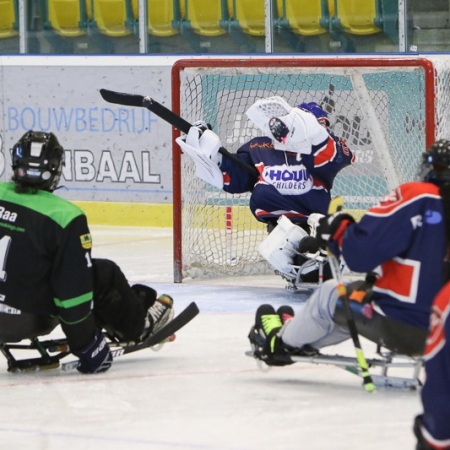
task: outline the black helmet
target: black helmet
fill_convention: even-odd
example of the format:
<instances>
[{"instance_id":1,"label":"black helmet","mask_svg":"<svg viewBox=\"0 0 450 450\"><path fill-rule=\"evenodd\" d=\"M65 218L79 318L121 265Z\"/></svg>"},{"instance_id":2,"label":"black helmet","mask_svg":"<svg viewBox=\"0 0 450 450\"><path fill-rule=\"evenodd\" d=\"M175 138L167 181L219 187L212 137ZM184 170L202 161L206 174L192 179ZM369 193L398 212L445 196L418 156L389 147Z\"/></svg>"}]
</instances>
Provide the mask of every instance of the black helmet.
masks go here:
<instances>
[{"instance_id":1,"label":"black helmet","mask_svg":"<svg viewBox=\"0 0 450 450\"><path fill-rule=\"evenodd\" d=\"M13 181L23 186L50 191L55 190L59 182L65 160L64 150L53 133L29 131L22 136L22 137L14 146L12 150L12 167L14 172Z\"/></svg>"},{"instance_id":2,"label":"black helmet","mask_svg":"<svg viewBox=\"0 0 450 450\"><path fill-rule=\"evenodd\" d=\"M433 183L437 185L441 185L450 181L450 141L445 139L440 139L433 144L422 156L422 163L420 167L419 176L421 180Z\"/></svg>"}]
</instances>

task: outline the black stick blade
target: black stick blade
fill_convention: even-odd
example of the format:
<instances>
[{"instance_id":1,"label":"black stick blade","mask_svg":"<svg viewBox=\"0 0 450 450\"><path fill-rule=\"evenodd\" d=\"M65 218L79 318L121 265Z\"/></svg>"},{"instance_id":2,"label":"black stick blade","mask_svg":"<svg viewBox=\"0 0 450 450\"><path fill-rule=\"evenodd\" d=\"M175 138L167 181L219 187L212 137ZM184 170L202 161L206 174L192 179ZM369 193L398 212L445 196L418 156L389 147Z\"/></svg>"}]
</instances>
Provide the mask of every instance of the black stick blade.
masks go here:
<instances>
[{"instance_id":1,"label":"black stick blade","mask_svg":"<svg viewBox=\"0 0 450 450\"><path fill-rule=\"evenodd\" d=\"M110 103L118 104L128 106L132 106L143 107L144 96L135 94L122 93L105 89L100 89L100 94L104 100Z\"/></svg>"}]
</instances>

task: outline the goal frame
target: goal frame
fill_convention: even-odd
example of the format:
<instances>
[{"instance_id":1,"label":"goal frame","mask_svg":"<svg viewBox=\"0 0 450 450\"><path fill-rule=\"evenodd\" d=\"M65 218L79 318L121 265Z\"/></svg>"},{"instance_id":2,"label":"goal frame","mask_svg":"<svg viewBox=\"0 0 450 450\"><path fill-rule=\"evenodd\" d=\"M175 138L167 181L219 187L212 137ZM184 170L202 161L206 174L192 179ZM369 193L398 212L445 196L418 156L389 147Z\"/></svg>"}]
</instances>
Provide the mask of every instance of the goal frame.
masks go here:
<instances>
[{"instance_id":1,"label":"goal frame","mask_svg":"<svg viewBox=\"0 0 450 450\"><path fill-rule=\"evenodd\" d=\"M181 74L184 69L195 68L224 68L228 67L241 68L275 68L280 66L288 68L303 67L340 68L353 67L367 68L412 67L421 67L424 73L425 131L425 141L427 147L431 146L435 139L436 128L435 121L435 71L433 63L425 57L372 57L368 56L348 57L325 57L273 57L237 58L218 58L180 59L173 64L171 73L172 107L173 112L180 115L181 107ZM174 282L180 284L183 280L182 229L182 188L181 151L175 140L180 134L179 129L173 128L172 133L173 217L173 248L174 270Z\"/></svg>"}]
</instances>

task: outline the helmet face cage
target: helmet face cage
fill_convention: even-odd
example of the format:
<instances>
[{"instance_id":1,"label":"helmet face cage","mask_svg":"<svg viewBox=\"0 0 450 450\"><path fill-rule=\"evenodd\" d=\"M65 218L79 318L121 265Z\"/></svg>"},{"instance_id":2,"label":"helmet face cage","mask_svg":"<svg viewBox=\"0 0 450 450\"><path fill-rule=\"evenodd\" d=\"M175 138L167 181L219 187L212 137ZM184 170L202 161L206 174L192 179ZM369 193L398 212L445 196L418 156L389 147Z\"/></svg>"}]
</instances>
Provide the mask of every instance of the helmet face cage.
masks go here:
<instances>
[{"instance_id":1,"label":"helmet face cage","mask_svg":"<svg viewBox=\"0 0 450 450\"><path fill-rule=\"evenodd\" d=\"M12 152L12 167L14 172L13 181L22 185L49 191L53 191L58 185L64 164L64 150L53 133L29 131L14 145Z\"/></svg>"},{"instance_id":2,"label":"helmet face cage","mask_svg":"<svg viewBox=\"0 0 450 450\"><path fill-rule=\"evenodd\" d=\"M326 127L330 127L330 123L327 112L323 109L315 102L311 102L307 103L302 103L298 105L298 108L307 111L311 113L316 117L320 124Z\"/></svg>"},{"instance_id":3,"label":"helmet face cage","mask_svg":"<svg viewBox=\"0 0 450 450\"><path fill-rule=\"evenodd\" d=\"M440 139L433 144L422 156L422 162L419 168L418 178L424 181L433 183L437 185L441 185L450 181L450 141L445 139Z\"/></svg>"}]
</instances>

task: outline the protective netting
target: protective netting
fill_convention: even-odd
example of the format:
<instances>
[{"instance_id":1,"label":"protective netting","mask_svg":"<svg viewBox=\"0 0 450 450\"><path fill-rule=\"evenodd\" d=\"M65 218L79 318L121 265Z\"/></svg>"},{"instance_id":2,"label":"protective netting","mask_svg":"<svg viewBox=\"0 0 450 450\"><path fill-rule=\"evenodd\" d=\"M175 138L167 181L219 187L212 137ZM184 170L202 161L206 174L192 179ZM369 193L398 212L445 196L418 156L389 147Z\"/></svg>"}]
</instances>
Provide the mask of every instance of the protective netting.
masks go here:
<instances>
[{"instance_id":1,"label":"protective netting","mask_svg":"<svg viewBox=\"0 0 450 450\"><path fill-rule=\"evenodd\" d=\"M425 99L426 83L430 81L423 64L402 66L402 59L388 65L352 66L347 64L335 67L321 67L321 59L312 67L294 67L283 67L282 61L273 66L262 60L259 67L233 66L233 60L228 61L228 67L214 67L214 61L208 61L209 67L179 67L180 85L172 95L180 95L180 115L191 123L200 118L211 124L225 148L234 153L244 142L260 134L245 115L245 111L258 99L276 95L283 97L292 106L305 102L315 101L328 111L333 133L342 137L357 156L356 164L343 170L336 179L332 194L344 196L346 209L358 216L398 184L415 179L421 153L426 149L427 114L427 110L435 106ZM181 209L182 278L262 273L271 270L258 253L258 246L267 234L266 228L253 217L248 208L249 194L230 195L205 183L194 175L194 167L189 157L182 157L182 204L173 206ZM441 97L442 112L436 110L437 135L444 133L450 118L443 101L449 96L447 60L436 61L435 89Z\"/></svg>"}]
</instances>

